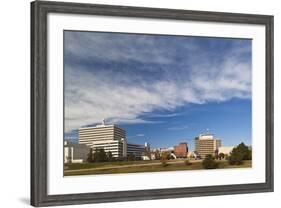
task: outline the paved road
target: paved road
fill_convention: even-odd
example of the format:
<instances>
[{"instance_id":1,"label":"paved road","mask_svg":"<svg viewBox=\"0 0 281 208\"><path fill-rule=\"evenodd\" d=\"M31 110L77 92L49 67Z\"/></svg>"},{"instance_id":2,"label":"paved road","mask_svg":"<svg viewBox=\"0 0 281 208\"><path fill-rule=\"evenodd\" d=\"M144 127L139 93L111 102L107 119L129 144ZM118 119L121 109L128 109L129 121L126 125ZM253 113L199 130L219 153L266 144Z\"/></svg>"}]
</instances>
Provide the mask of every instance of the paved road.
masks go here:
<instances>
[{"instance_id":1,"label":"paved road","mask_svg":"<svg viewBox=\"0 0 281 208\"><path fill-rule=\"evenodd\" d=\"M68 173L79 172L95 170L99 170L114 169L126 168L133 167L138 167L149 166L160 165L163 163L159 162L155 162L153 163L148 163L138 164L122 165L115 165L104 167L91 168L85 169L70 170L66 170L63 172ZM184 160L177 160L175 161L169 161L166 163L171 164L179 164L184 162ZM191 163L200 162L202 162L199 160L192 160Z\"/></svg>"}]
</instances>

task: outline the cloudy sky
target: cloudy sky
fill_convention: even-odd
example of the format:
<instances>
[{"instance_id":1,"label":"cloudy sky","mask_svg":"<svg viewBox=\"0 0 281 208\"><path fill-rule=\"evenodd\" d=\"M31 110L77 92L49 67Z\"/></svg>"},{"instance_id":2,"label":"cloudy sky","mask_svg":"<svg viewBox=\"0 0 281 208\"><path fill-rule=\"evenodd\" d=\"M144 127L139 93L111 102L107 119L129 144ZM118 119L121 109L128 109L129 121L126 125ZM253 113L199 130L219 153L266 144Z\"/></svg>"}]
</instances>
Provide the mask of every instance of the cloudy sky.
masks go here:
<instances>
[{"instance_id":1,"label":"cloudy sky","mask_svg":"<svg viewBox=\"0 0 281 208\"><path fill-rule=\"evenodd\" d=\"M77 139L77 128L84 126L90 126L101 122L104 117L107 122L116 124L127 130L128 140L137 143L143 143L147 140L153 147L170 146L185 141L192 147L194 137L208 129L218 137L222 139L224 145L233 145L242 141L251 144L251 40L241 39L194 37L184 36L150 35L92 32L64 31L64 65L65 87L65 139Z\"/></svg>"}]
</instances>

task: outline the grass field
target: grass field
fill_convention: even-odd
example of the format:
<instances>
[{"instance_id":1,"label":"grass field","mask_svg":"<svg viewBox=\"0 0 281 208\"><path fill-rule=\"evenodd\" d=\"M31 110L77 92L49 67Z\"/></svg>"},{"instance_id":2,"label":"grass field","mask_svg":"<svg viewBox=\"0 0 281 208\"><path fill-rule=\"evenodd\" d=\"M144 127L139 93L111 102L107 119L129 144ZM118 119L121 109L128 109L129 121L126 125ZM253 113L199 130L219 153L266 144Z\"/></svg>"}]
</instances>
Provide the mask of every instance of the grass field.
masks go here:
<instances>
[{"instance_id":1,"label":"grass field","mask_svg":"<svg viewBox=\"0 0 281 208\"><path fill-rule=\"evenodd\" d=\"M190 165L185 164L184 160L173 160L167 161L167 165L163 166L161 162L156 160L150 161L118 161L114 162L94 163L72 164L64 164L64 175L67 176L81 175L102 174L128 173L149 172L171 171L188 170L198 170L203 169L202 161L191 161ZM253 165L251 161L243 161L243 165L229 165L227 161L218 161L219 165L218 169L231 168L249 168Z\"/></svg>"}]
</instances>

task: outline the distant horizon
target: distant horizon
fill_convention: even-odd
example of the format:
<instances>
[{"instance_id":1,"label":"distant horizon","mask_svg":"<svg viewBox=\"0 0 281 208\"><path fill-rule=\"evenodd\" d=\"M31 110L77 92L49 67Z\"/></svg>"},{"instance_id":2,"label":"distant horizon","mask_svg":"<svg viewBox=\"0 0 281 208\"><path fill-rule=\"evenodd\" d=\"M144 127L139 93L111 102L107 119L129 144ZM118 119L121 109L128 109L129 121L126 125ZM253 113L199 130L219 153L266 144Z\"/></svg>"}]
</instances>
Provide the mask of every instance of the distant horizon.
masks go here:
<instances>
[{"instance_id":1,"label":"distant horizon","mask_svg":"<svg viewBox=\"0 0 281 208\"><path fill-rule=\"evenodd\" d=\"M194 146L193 144L191 149L191 146L188 144L194 143L195 138L196 136L192 139L183 140L182 142L177 143L172 146L162 146L154 147L156 146L151 146L149 141L147 141L145 142L149 144L151 149L158 149L165 148L169 149L170 148L174 148L174 146L179 145L181 143L187 143L188 150L190 153L190 148L191 150L191 151L195 151ZM226 145L222 144L221 147L231 147L239 145L240 143L244 143L247 146L251 147L252 145L247 143L243 141L238 142L236 145ZM64 141L75 141L73 142L79 144L78 137L74 139L70 139L64 138ZM135 142L132 144L144 145L144 143L139 143ZM214 139L220 139L222 142L223 144L223 139L219 138L214 137L216 138ZM130 143L133 143L129 141L131 140L126 140ZM193 142L187 142L190 141L193 140ZM215 134L212 134L211 132L211 134L215 136ZM204 134L203 132L202 134ZM197 136L199 136L198 134Z\"/></svg>"},{"instance_id":2,"label":"distant horizon","mask_svg":"<svg viewBox=\"0 0 281 208\"><path fill-rule=\"evenodd\" d=\"M187 142L190 149L194 149L194 138L208 129L218 138L222 140L222 146L235 146L242 142L251 146L252 142L252 42L248 39L215 38L207 37L156 35L100 32L64 31L64 47L65 127L64 138L76 138L78 142L77 128L99 124L104 117L108 122L116 125L126 130L128 141L138 144L150 143L151 147L172 147L182 142Z\"/></svg>"},{"instance_id":3,"label":"distant horizon","mask_svg":"<svg viewBox=\"0 0 281 208\"><path fill-rule=\"evenodd\" d=\"M170 140L175 144L163 144L165 143L161 144L158 145L153 143L153 138L151 139L145 139L147 138L144 134L140 133L136 134L132 134L128 135L126 127L130 126L128 125L113 123L107 123L106 118L105 120L105 124L108 125L114 125L125 130L127 135L126 136L127 140L132 143L143 145L146 142L150 144L151 148L155 149L160 148L169 148L179 144L180 143L185 142L188 144L188 148L193 150L194 152L194 143L195 137L199 136L201 134L206 134L208 133L214 135L215 140L216 139L220 139L222 142L222 146L235 146L241 143L242 141L246 146L251 146L251 138L247 142L247 139L243 139L237 140L235 139L231 142L227 142L228 140L221 137L217 136L217 133L208 128L204 129L203 128L201 132L198 131L198 133L193 135L193 137L189 138L175 138ZM64 138L66 139L63 140L69 140L74 141L78 143L78 128L77 130L67 135L71 135L71 139ZM102 121L100 122L85 126L81 126L80 128L85 128L90 127L88 128L94 127L97 125L101 125ZM178 127L176 126L171 130L182 130L186 128L180 129L175 129Z\"/></svg>"}]
</instances>

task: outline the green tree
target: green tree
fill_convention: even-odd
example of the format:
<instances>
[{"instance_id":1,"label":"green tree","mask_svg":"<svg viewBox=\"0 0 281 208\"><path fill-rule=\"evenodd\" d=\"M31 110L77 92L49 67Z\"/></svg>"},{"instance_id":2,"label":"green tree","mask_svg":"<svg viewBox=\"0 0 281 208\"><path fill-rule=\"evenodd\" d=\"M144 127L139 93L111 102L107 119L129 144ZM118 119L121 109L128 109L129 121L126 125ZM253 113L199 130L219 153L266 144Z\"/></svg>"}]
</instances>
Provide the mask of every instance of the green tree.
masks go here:
<instances>
[{"instance_id":1,"label":"green tree","mask_svg":"<svg viewBox=\"0 0 281 208\"><path fill-rule=\"evenodd\" d=\"M248 150L245 154L244 156L244 160L252 160L252 151L249 147Z\"/></svg>"},{"instance_id":2,"label":"green tree","mask_svg":"<svg viewBox=\"0 0 281 208\"><path fill-rule=\"evenodd\" d=\"M93 156L94 160L94 162L104 162L108 161L107 155L106 154L104 150L105 149L96 149Z\"/></svg>"},{"instance_id":3,"label":"green tree","mask_svg":"<svg viewBox=\"0 0 281 208\"><path fill-rule=\"evenodd\" d=\"M94 149L90 148L87 159L87 162L91 163L94 162L93 157L93 150Z\"/></svg>"},{"instance_id":4,"label":"green tree","mask_svg":"<svg viewBox=\"0 0 281 208\"><path fill-rule=\"evenodd\" d=\"M228 158L228 161L230 165L241 165L243 162L243 155L239 152L236 150L234 150L234 152L233 150Z\"/></svg>"},{"instance_id":5,"label":"green tree","mask_svg":"<svg viewBox=\"0 0 281 208\"><path fill-rule=\"evenodd\" d=\"M167 160L171 159L171 155L170 152L166 151L164 152L162 152L161 157L162 160Z\"/></svg>"},{"instance_id":6,"label":"green tree","mask_svg":"<svg viewBox=\"0 0 281 208\"><path fill-rule=\"evenodd\" d=\"M218 150L217 148L215 151L215 159L219 159L219 155Z\"/></svg>"},{"instance_id":7,"label":"green tree","mask_svg":"<svg viewBox=\"0 0 281 208\"><path fill-rule=\"evenodd\" d=\"M205 169L214 169L218 167L218 163L216 162L214 157L213 156L209 154L208 156L207 154L205 158L202 162L202 164Z\"/></svg>"},{"instance_id":8,"label":"green tree","mask_svg":"<svg viewBox=\"0 0 281 208\"><path fill-rule=\"evenodd\" d=\"M241 154L242 154L243 158L243 160L250 160L251 158L251 151L248 146L246 146L243 142L239 144L235 149Z\"/></svg>"},{"instance_id":9,"label":"green tree","mask_svg":"<svg viewBox=\"0 0 281 208\"><path fill-rule=\"evenodd\" d=\"M229 157L228 158L229 164L234 165L241 165L243 162L243 160L251 160L252 158L252 153L251 149L242 142L237 147L233 148L232 152L231 152Z\"/></svg>"},{"instance_id":10,"label":"green tree","mask_svg":"<svg viewBox=\"0 0 281 208\"><path fill-rule=\"evenodd\" d=\"M223 153L219 153L218 157L220 160L224 158L225 156L225 154Z\"/></svg>"},{"instance_id":11,"label":"green tree","mask_svg":"<svg viewBox=\"0 0 281 208\"><path fill-rule=\"evenodd\" d=\"M114 161L114 158L111 151L110 151L106 153L107 157L107 160L110 161Z\"/></svg>"}]
</instances>

